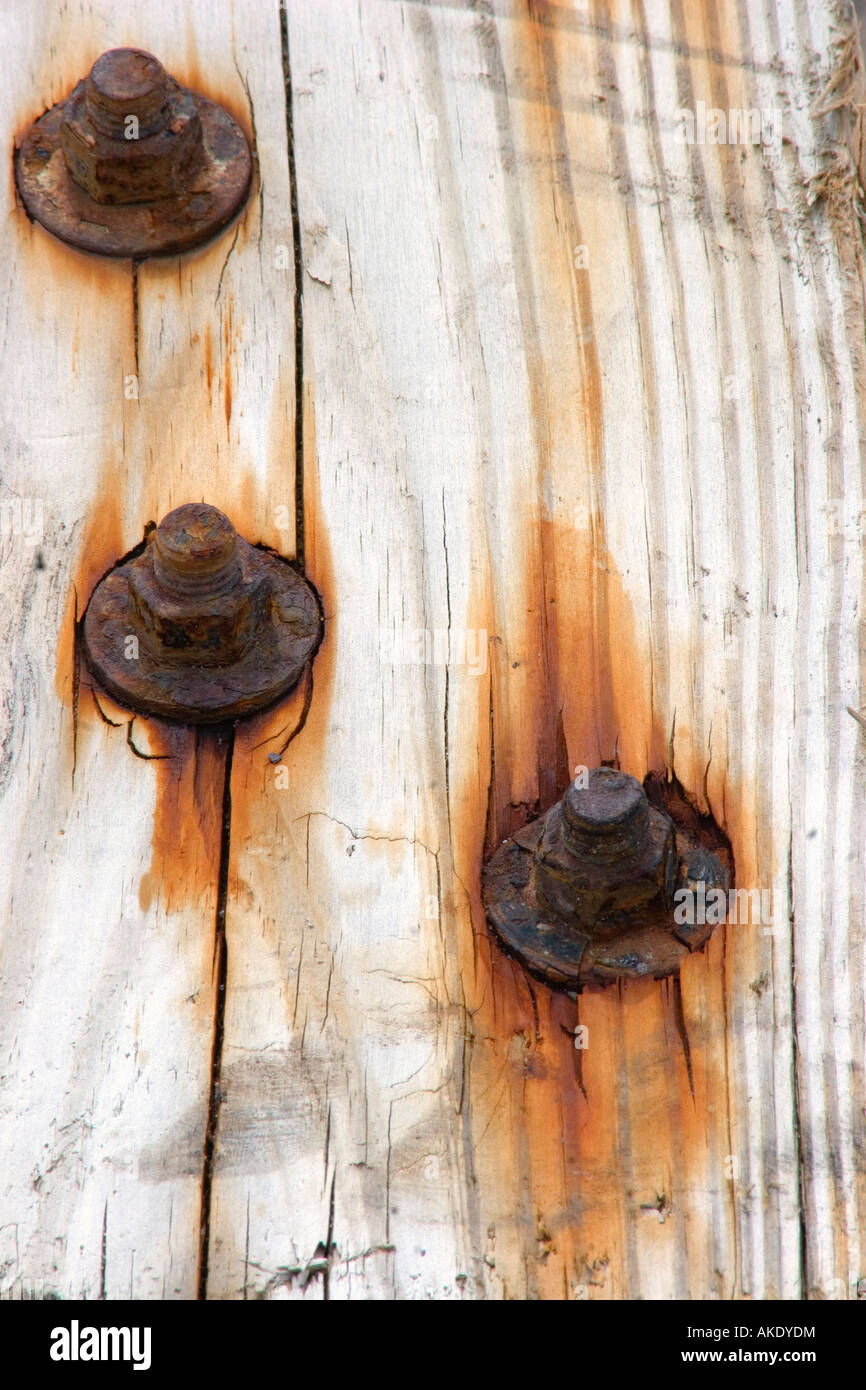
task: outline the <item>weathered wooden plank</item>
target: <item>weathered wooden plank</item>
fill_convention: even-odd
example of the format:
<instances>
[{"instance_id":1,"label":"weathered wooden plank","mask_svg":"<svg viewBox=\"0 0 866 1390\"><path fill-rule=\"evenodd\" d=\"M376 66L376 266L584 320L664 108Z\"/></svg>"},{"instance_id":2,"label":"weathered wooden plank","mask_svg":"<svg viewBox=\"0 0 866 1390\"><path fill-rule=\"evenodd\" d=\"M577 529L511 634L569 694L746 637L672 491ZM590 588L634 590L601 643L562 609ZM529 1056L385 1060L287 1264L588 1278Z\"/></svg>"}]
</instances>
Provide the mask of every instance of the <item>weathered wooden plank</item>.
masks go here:
<instances>
[{"instance_id":1,"label":"weathered wooden plank","mask_svg":"<svg viewBox=\"0 0 866 1390\"><path fill-rule=\"evenodd\" d=\"M4 95L6 129L17 129L66 92L104 48L130 42L156 51L177 77L229 104L249 131L256 120L260 180L248 213L236 231L196 255L138 268L85 258L59 246L15 209L7 181L7 275L4 483L44 507L45 534L39 571L26 536L4 537L7 554L2 570L11 671L4 681L7 739L5 822L14 849L5 866L3 961L5 1079L0 1163L3 1288L84 1296L193 1297L198 1287L204 1141L211 1099L212 1042L217 1005L215 935L226 740L134 722L133 742L164 760L143 762L126 742L129 715L103 701L114 728L99 719L85 675L74 693L72 626L99 575L142 537L144 526L183 500L203 498L226 508L245 535L277 544L294 539L293 350L291 261L277 247L290 245L283 91L277 14L227 6L85 5L74 23L53 5L16 5L8 16L19 58Z\"/></svg>"},{"instance_id":2,"label":"weathered wooden plank","mask_svg":"<svg viewBox=\"0 0 866 1390\"><path fill-rule=\"evenodd\" d=\"M858 215L859 100L848 7L816 0L706 4L434 4L288 4L83 6L75 27L50 5L10 10L24 76L7 88L7 126L19 130L112 43L141 43L255 129L262 178L238 232L182 262L112 267L59 248L8 203L4 485L45 508L41 570L21 511L0 537L10 671L3 684L3 818L13 851L4 867L0 1288L87 1296L343 1298L850 1297L863 1275L863 843L859 709L863 267ZM671 773L731 837L739 885L773 890L774 923L727 926L675 982L630 984L573 1000L532 983L490 943L478 895L481 853L562 791L571 767L601 761ZM101 572L171 506L200 497L224 507L249 538L301 553L325 600L326 636L310 686L233 739L224 1000L217 907L226 741L134 721L135 756L116 705L102 722L84 680L73 705L72 618ZM680 142L678 109L778 109L784 138L762 147ZM295 361L290 132L301 238L303 355ZM303 383L303 530L295 538L295 366Z\"/></svg>"},{"instance_id":3,"label":"weathered wooden plank","mask_svg":"<svg viewBox=\"0 0 866 1390\"><path fill-rule=\"evenodd\" d=\"M808 112L844 59L849 18L832 5L505 5L334 4L287 7L303 278L307 559L330 616L308 719L277 770L264 760L302 715L251 731L235 775L232 866L251 894L232 916L225 1054L237 1077L223 1113L236 1115L214 1169L220 1294L320 1291L356 1296L781 1297L850 1295L860 1258L862 1099L862 933L847 879L830 889L840 805L853 883L861 878L855 726L840 711L858 695L857 431L862 395L861 267L845 112ZM675 984L638 983L571 1001L530 983L489 944L477 895L481 850L561 791L570 766L615 758L630 772L669 771L731 837L740 885L773 891L775 922L727 926ZM708 106L778 110L785 139L762 147L681 143L677 110ZM418 633L471 632L490 660L394 661ZM237 1159L245 1144L259 1155L251 1175ZM827 514L841 508L848 529L834 535ZM586 1051L572 1046L578 1021L589 1029Z\"/></svg>"}]
</instances>

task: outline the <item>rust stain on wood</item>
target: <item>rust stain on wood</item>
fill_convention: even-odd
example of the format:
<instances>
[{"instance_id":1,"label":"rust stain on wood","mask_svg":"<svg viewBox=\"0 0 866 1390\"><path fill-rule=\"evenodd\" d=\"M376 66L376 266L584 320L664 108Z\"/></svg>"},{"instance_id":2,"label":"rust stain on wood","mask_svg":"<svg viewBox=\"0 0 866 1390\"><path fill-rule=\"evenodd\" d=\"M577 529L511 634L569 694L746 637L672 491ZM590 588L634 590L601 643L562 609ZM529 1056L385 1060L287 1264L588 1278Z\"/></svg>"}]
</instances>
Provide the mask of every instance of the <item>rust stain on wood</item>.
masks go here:
<instances>
[{"instance_id":1,"label":"rust stain on wood","mask_svg":"<svg viewBox=\"0 0 866 1390\"><path fill-rule=\"evenodd\" d=\"M466 1110L485 1220L500 1229L512 1227L498 1273L517 1295L534 1297L624 1297L636 1283L637 1244L685 1238L685 1222L692 1242L712 1246L705 1190L719 1182L729 1145L721 940L685 964L683 976L688 1053L685 1049L673 982L631 981L601 993L585 992L577 1001L531 980L490 941L478 942L476 987L468 1003L473 1041ZM523 1265L517 1253L528 1249L536 1258Z\"/></svg>"},{"instance_id":2,"label":"rust stain on wood","mask_svg":"<svg viewBox=\"0 0 866 1390\"><path fill-rule=\"evenodd\" d=\"M119 45L100 43L99 27L92 14L85 11L77 15L75 25L63 24L63 45L48 43L37 49L37 61L30 76L28 95L23 101L13 128L13 144L17 148L26 131L42 113L66 97L91 68L94 61L106 47ZM8 173L12 177L11 159Z\"/></svg>"},{"instance_id":3,"label":"rust stain on wood","mask_svg":"<svg viewBox=\"0 0 866 1390\"><path fill-rule=\"evenodd\" d=\"M204 364L207 389L209 401L212 401L212 389L214 373L213 358L213 343L211 326L208 322L204 329L204 354L205 360Z\"/></svg>"},{"instance_id":4,"label":"rust stain on wood","mask_svg":"<svg viewBox=\"0 0 866 1390\"><path fill-rule=\"evenodd\" d=\"M215 895L223 832L221 817L227 734L224 729L196 730L154 719L141 719L114 702L97 687L79 656L81 691L93 697L78 700L77 718L92 727L108 722L119 726L106 730L109 737L127 738L131 745L129 757L140 756L141 777L155 777L155 804L150 863L139 884L139 904L147 912L156 901L165 913L209 901ZM75 659L75 611L80 619L99 579L131 553L123 541L124 523L118 490L107 487L85 528L78 567L70 589L68 621L63 624L55 678L57 693L68 707L73 703ZM244 535L254 540L258 533L255 476L245 469L232 478L231 502L216 498ZM283 706L262 719L278 718ZM144 542L144 526L135 549Z\"/></svg>"},{"instance_id":5,"label":"rust stain on wood","mask_svg":"<svg viewBox=\"0 0 866 1390\"><path fill-rule=\"evenodd\" d=\"M222 806L227 734L219 730L194 729L148 720L149 744L154 761L142 765L144 775L156 778L156 800L151 845L151 863L139 882L139 903L146 912L158 895L160 907L167 913L210 900L215 896L222 838Z\"/></svg>"},{"instance_id":6,"label":"rust stain on wood","mask_svg":"<svg viewBox=\"0 0 866 1390\"><path fill-rule=\"evenodd\" d=\"M209 52L206 63L202 62L192 21L188 17L185 38L185 52L178 51L169 55L156 54L177 81L225 107L243 130L252 150L251 105L238 70L227 62L220 68L216 66L214 55Z\"/></svg>"},{"instance_id":7,"label":"rust stain on wood","mask_svg":"<svg viewBox=\"0 0 866 1390\"><path fill-rule=\"evenodd\" d=\"M594 516L591 530L580 530L563 522L537 522L546 539L531 555L532 567L514 575L513 612L525 614L525 631L514 631L514 649L494 644L491 665L494 684L493 731L497 776L490 789L489 845L495 844L562 796L578 765L593 766L619 759L623 769L642 779L651 764L664 767L670 732L657 726L652 713L647 637L639 640L630 601L611 555L605 548L602 517ZM526 653L519 709L505 699L517 652ZM515 788L511 760L524 769ZM553 594L548 569L556 570L558 598ZM536 781L531 787L525 772L535 764ZM495 613L489 621L496 632Z\"/></svg>"},{"instance_id":8,"label":"rust stain on wood","mask_svg":"<svg viewBox=\"0 0 866 1390\"><path fill-rule=\"evenodd\" d=\"M82 617L91 593L99 579L116 563L125 548L122 541L123 527L118 493L109 490L86 523L80 546L78 563L69 588L64 616L59 628L54 684L56 694L64 707L71 708L75 697L78 658L76 620ZM110 467L109 463L103 466L103 477Z\"/></svg>"},{"instance_id":9,"label":"rust stain on wood","mask_svg":"<svg viewBox=\"0 0 866 1390\"><path fill-rule=\"evenodd\" d=\"M533 980L490 939L480 901L477 872L458 847L477 843L479 801L471 782L456 801L467 809L453 827L460 879L471 886L472 939L462 935L463 975L472 1042L465 1110L480 1179L484 1217L500 1231L498 1275L517 1297L623 1297L637 1284L640 1264L654 1248L659 1260L673 1260L686 1237L709 1258L717 1257L705 1189L722 1186L716 1203L728 1213L722 1239L735 1248L734 1212L720 1178L729 1149L724 958L727 929L721 926L707 950L686 960L679 982L630 981L574 999ZM510 769L501 757L496 678L508 678L511 653L492 644L502 673L493 668L494 775L490 787L488 843L495 843L562 794L576 764L619 759L624 769L643 778L653 749L668 749L669 738L653 713L643 648L623 581L603 544L603 527L581 534L551 521L547 546L536 551L538 568L523 579L523 608L538 611L537 593L551 596L540 572L546 557L556 557L560 596L595 594L594 602L557 604L547 620L549 642L561 652L560 661L536 668L520 712L523 729L506 733L506 746L544 724L555 729L555 762L523 805L512 804ZM606 682L590 678L600 644L613 654ZM535 1253L524 1265L516 1255L520 1249ZM544 683L556 671L559 684Z\"/></svg>"},{"instance_id":10,"label":"rust stain on wood","mask_svg":"<svg viewBox=\"0 0 866 1390\"><path fill-rule=\"evenodd\" d=\"M478 891L478 873L460 849L477 843L479 805L470 785L453 835L461 881L471 885L471 929L461 937L470 1043L464 1111L480 1185L482 1223L498 1232L496 1276L506 1296L617 1297L636 1286L639 1262L651 1247L672 1259L670 1233L689 1211L688 1182L699 1182L727 1142L725 1106L710 1104L726 1094L720 939L704 956L686 961L681 985L631 981L575 1000L533 981L490 940ZM601 488L605 468L601 376L595 341L590 277L574 268L573 249L585 241L570 175L569 150L580 133L593 145L592 118L570 118L568 130L558 98L560 75L593 41L558 33L548 5L532 4L529 13L512 16L516 49L535 89L548 94L548 102L528 103L519 110L522 143L561 172L548 199L533 204L531 280L529 322L551 323L566 305L565 358L524 329L539 471L539 499L549 478L588 506L589 526L576 527L540 508L527 527L523 564L517 566L505 625L515 649L496 647L491 669L492 775L488 810L488 846L561 797L576 765L615 761L641 779L650 767L665 769L671 735L653 711L647 634L638 634L631 601L606 543ZM716 1012L707 1021L690 1000L703 993ZM522 666L517 697L512 686L515 666Z\"/></svg>"}]
</instances>

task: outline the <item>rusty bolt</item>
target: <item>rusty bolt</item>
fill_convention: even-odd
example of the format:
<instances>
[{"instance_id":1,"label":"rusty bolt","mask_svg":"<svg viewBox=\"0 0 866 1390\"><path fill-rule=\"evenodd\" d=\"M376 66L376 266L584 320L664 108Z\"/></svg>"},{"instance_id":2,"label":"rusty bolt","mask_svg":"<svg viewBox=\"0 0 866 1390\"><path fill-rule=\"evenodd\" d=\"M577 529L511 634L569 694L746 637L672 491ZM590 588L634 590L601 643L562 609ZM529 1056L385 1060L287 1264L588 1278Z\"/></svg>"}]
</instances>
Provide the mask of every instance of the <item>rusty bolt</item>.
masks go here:
<instances>
[{"instance_id":1,"label":"rusty bolt","mask_svg":"<svg viewBox=\"0 0 866 1390\"><path fill-rule=\"evenodd\" d=\"M547 983L570 988L609 983L615 978L650 975L657 978L675 972L690 951L705 945L713 929L702 922L678 922L674 915L674 896L679 886L697 895L699 881L708 889L727 885L726 867L685 829L676 827L669 816L649 803L643 787L634 777L604 766L579 777L545 816L531 823L499 847L483 871L483 893L488 919L505 948Z\"/></svg>"},{"instance_id":2,"label":"rusty bolt","mask_svg":"<svg viewBox=\"0 0 866 1390\"><path fill-rule=\"evenodd\" d=\"M27 211L57 236L82 249L106 254L138 257L182 251L211 237L229 221L248 195L251 173L250 151L241 128L223 108L176 83L154 56L139 49L124 48L104 52L67 99L44 114L28 131L15 160L18 186Z\"/></svg>"},{"instance_id":3,"label":"rusty bolt","mask_svg":"<svg viewBox=\"0 0 866 1390\"><path fill-rule=\"evenodd\" d=\"M650 805L642 788L634 778L610 768L597 768L588 776L588 785L571 784L564 797L547 815L533 863L533 886L540 909L574 921L584 929L600 934L613 931L620 914L671 896L676 867L673 823Z\"/></svg>"},{"instance_id":4,"label":"rusty bolt","mask_svg":"<svg viewBox=\"0 0 866 1390\"><path fill-rule=\"evenodd\" d=\"M133 48L108 51L98 59L84 84L78 87L66 103L59 136L65 161L75 182L100 204L124 204L148 202L168 197L185 183L202 153L202 124L192 95L169 80L163 67L154 56Z\"/></svg>"},{"instance_id":5,"label":"rusty bolt","mask_svg":"<svg viewBox=\"0 0 866 1390\"><path fill-rule=\"evenodd\" d=\"M322 619L316 591L290 564L268 551L258 550L238 536L230 520L213 506L192 503L176 508L152 531L142 551L110 572L95 589L83 621L83 650L91 671L114 698L136 711L186 723L211 723L243 718L272 704L292 690L322 637Z\"/></svg>"}]
</instances>

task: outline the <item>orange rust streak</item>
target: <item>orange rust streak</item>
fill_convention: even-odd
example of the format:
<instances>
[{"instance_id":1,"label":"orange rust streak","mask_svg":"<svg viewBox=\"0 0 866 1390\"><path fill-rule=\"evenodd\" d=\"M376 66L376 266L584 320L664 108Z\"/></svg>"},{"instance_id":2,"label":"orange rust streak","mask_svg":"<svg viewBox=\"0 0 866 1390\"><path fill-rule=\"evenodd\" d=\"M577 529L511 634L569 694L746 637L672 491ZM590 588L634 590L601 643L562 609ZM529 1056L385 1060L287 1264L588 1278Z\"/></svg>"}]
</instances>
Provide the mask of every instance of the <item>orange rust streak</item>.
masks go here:
<instances>
[{"instance_id":1,"label":"orange rust streak","mask_svg":"<svg viewBox=\"0 0 866 1390\"><path fill-rule=\"evenodd\" d=\"M530 979L492 943L478 942L476 983L469 999L474 1040L468 1118L483 1195L484 1218L501 1229L499 1275L514 1282L514 1297L624 1297L632 1296L641 1274L650 1281L659 1274L644 1262L669 1263L669 1280L676 1280L675 1256L687 1239L695 1257L693 1298L707 1293L703 1281L718 1255L708 1226L707 1189L720 1182L728 1146L724 1020L719 964L722 939L686 963L683 974L693 1096L675 1012L672 982L626 982L602 992L586 991L577 1002ZM579 1023L587 1030L581 1050L573 1041ZM638 1260L630 1249L629 1228L637 1233ZM676 1215L654 1209L660 1198ZM727 1230L727 1247L733 1250L733 1229ZM522 1270L519 1250L529 1256Z\"/></svg>"},{"instance_id":2,"label":"orange rust streak","mask_svg":"<svg viewBox=\"0 0 866 1390\"><path fill-rule=\"evenodd\" d=\"M207 388L209 399L212 399L212 388L214 371L213 362L213 345L211 325L209 323L204 329L205 372Z\"/></svg>"},{"instance_id":3,"label":"orange rust streak","mask_svg":"<svg viewBox=\"0 0 866 1390\"><path fill-rule=\"evenodd\" d=\"M181 84L223 106L240 125L252 146L249 103L238 73L229 62L225 62L221 71L215 68L215 56L211 51L207 55L207 62L203 64L199 53L194 22L189 17L186 26L186 54L182 56L180 51L169 56L156 53L172 76Z\"/></svg>"},{"instance_id":4,"label":"orange rust streak","mask_svg":"<svg viewBox=\"0 0 866 1390\"><path fill-rule=\"evenodd\" d=\"M522 1241L534 1254L525 1296L628 1297L654 1257L672 1282L677 1278L674 1245L687 1239L700 1256L695 1269L705 1272L714 1253L705 1194L729 1149L720 933L708 953L685 962L683 984L694 1098L691 1089L671 982L637 981L583 994L578 1003L522 976L521 968L505 958L489 936L472 874L474 932L463 972L475 1040L470 1096L500 1097L492 1115L486 1099L470 1117L479 1169L486 1173L492 1221L505 1223L517 1189L527 1184L531 1197L521 1210ZM646 717L647 681L639 679L641 647L628 598L610 555L605 555L611 649L617 653L612 688L603 691L608 756L632 716L640 724ZM584 753L596 746L589 699L579 683L553 693L554 701L574 700L569 728L578 730L579 745L568 744L569 764L596 761ZM568 546L565 534L550 544L550 553L561 556L569 593L591 548ZM480 794L466 786L466 813L453 828L458 846L477 841ZM577 607L572 609L571 658L563 667L579 674L582 664L573 654L587 648L591 637ZM589 1029L586 1049L575 1050L572 1036L578 1021ZM676 1205L677 1220L651 1209L659 1196ZM641 777L646 769L638 749L628 770ZM539 718L552 694L536 686ZM526 1039L516 1065L509 1039ZM654 742L665 747L665 730L654 727ZM698 1274L693 1297L706 1292ZM497 761L497 780L508 777ZM502 794L493 797L503 816ZM732 1251L733 1234L723 1236Z\"/></svg>"},{"instance_id":5,"label":"orange rust streak","mask_svg":"<svg viewBox=\"0 0 866 1390\"><path fill-rule=\"evenodd\" d=\"M563 1285L588 1291L587 1296L624 1297L634 1290L639 1272L626 1240L629 1223L638 1227L642 1252L656 1244L666 1251L674 1231L683 1240L685 1229L644 1210L659 1196L674 1197L679 1210L706 1211L704 1174L719 1172L720 1157L727 1153L726 1066L720 972L706 978L707 958L718 965L720 944L707 956L687 961L683 974L695 1099L691 1094L683 1049L670 996L671 985L632 981L604 992L584 992L578 1005L534 983L540 1035L531 1048L536 1063L518 1085L515 1077L509 1082L510 1106L503 1101L496 1122L485 1137L491 1155L511 1148L516 1176L529 1181L534 1203L524 1220L539 1220L553 1241L532 1271L543 1297L561 1297ZM528 989L514 989L514 969L491 941L489 952L478 949L476 959L489 963L489 976L482 965L471 1007L479 1000L474 1035L485 1044L474 1048L473 1092L485 1091L501 1065L501 1054L490 1040L524 1032L532 1023ZM611 644L621 673L606 705L612 754L617 728L615 717L628 727L627 701L647 698L632 672L640 651L628 601L610 556L606 556L608 590L617 597L608 612L617 616ZM569 745L569 762L594 761L582 754L592 743L587 699L564 690L584 713L580 746ZM712 1246L705 1220L689 1220L689 1240L704 1256L698 1268L707 1269ZM564 1031L578 1019L588 1027L588 1046L578 1056ZM698 998L707 997L705 1009L688 1005L693 982L704 982ZM473 1132L482 1130L487 1122L484 1112L472 1120ZM523 1238L535 1250L538 1238L526 1227ZM575 641L589 641L577 622ZM659 744L664 745L664 730L654 730ZM629 770L642 775L637 758ZM490 1175L494 1193L502 1181ZM516 1123L519 1134L504 1132Z\"/></svg>"},{"instance_id":6,"label":"orange rust streak","mask_svg":"<svg viewBox=\"0 0 866 1390\"><path fill-rule=\"evenodd\" d=\"M62 704L68 708L72 705L76 654L75 615L82 617L93 589L101 577L116 563L123 551L122 535L123 531L119 498L116 492L108 487L99 500L99 507L93 509L85 527L77 570L70 585L64 616L59 629L54 684L56 693Z\"/></svg>"},{"instance_id":7,"label":"orange rust streak","mask_svg":"<svg viewBox=\"0 0 866 1390\"><path fill-rule=\"evenodd\" d=\"M571 490L594 501L603 467L603 420L601 374L594 329L590 277L573 266L574 247L584 242L578 201L568 175L558 173L523 204L530 255L527 269L532 281L522 287L526 308L522 315L525 360L538 473L537 494L541 499L552 480L562 478L565 459L569 460ZM563 555L552 548L553 532L541 523L525 546L526 613L534 612L537 634L526 646L538 652L538 682L545 693L534 726L525 728L519 742L530 741L534 751L539 795L551 801L566 774L561 723L565 710L564 683L571 689L576 667L570 661L563 680L563 625L573 622L574 594L579 593L584 607L589 594L601 621L590 632L578 671L587 697L580 702L592 712L607 675L606 649L595 642L595 632L605 629L606 577L584 546L580 588L563 587ZM555 7L532 3L528 11L516 4L509 26L526 84L550 97L513 107L517 152L531 151L534 167L569 170L571 140L558 98L559 82L569 62L582 61L582 51L559 54ZM570 36L569 45L581 51L587 41ZM604 539L589 532L585 538L592 547Z\"/></svg>"},{"instance_id":8,"label":"orange rust streak","mask_svg":"<svg viewBox=\"0 0 866 1390\"><path fill-rule=\"evenodd\" d=\"M221 816L226 747L214 730L196 730L134 716L100 693L79 654L81 684L77 718L94 727L103 723L89 693L91 688L110 719L118 723L118 728L103 728L104 737L117 739L119 756L135 758L136 754L125 746L129 721L134 719L132 735L135 746L154 761L138 761L142 778L156 777L156 795L149 867L139 883L139 902L144 912L157 900L162 911L171 912L189 906L199 909L214 900L220 861L222 826ZM74 615L76 600L80 619L98 581L128 553L119 492L108 487L88 520L68 604L67 618L61 629L55 676L56 691L67 707L71 706L75 658ZM142 538L147 517L141 519L141 530L134 542ZM247 476L243 488L248 493L253 482Z\"/></svg>"},{"instance_id":9,"label":"orange rust streak","mask_svg":"<svg viewBox=\"0 0 866 1390\"><path fill-rule=\"evenodd\" d=\"M170 912L211 900L215 894L220 858L222 831L222 803L227 737L212 730L196 730L149 720L148 727L150 750L161 759L141 766L143 771L151 768L156 779L157 793L152 836L150 866L139 883L139 902L146 911L157 894L162 910Z\"/></svg>"}]
</instances>

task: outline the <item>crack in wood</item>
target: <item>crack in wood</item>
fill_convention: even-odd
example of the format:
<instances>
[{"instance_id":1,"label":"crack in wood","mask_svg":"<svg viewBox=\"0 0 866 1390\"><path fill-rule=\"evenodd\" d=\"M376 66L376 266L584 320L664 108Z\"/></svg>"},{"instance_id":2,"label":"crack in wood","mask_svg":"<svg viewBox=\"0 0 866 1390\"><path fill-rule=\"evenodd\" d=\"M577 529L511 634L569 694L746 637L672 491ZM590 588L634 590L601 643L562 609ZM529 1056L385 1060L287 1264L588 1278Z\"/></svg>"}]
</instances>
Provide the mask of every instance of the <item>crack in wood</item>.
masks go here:
<instances>
[{"instance_id":1,"label":"crack in wood","mask_svg":"<svg viewBox=\"0 0 866 1390\"><path fill-rule=\"evenodd\" d=\"M218 888L214 942L213 972L215 979L215 1009L208 1112L203 1148L197 1298L206 1300L210 1249L211 1203L216 1142L222 1098L221 1082L228 967L226 928L231 830L231 780L235 735L234 725L207 732L202 737L214 737L217 747L224 747L224 772Z\"/></svg>"}]
</instances>

